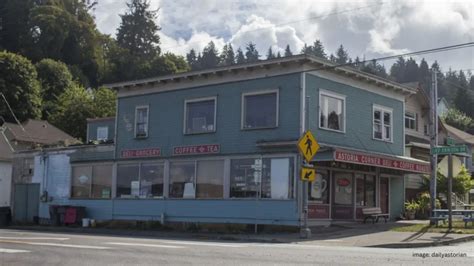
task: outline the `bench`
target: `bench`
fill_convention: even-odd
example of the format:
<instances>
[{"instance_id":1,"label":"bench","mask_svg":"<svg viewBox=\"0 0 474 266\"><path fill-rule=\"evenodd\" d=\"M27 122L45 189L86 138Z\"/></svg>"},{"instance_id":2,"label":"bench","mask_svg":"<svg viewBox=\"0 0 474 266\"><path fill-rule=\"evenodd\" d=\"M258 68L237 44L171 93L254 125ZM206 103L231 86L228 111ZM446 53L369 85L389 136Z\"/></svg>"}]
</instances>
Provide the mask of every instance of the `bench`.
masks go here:
<instances>
[{"instance_id":1,"label":"bench","mask_svg":"<svg viewBox=\"0 0 474 266\"><path fill-rule=\"evenodd\" d=\"M467 225L470 221L474 227L474 217L470 216L465 216L463 217L463 221L465 224L465 228L467 228Z\"/></svg>"},{"instance_id":2,"label":"bench","mask_svg":"<svg viewBox=\"0 0 474 266\"><path fill-rule=\"evenodd\" d=\"M363 208L362 211L364 218L363 222L366 223L366 220L370 218L371 220L372 218L372 223L378 222L378 221L380 217L384 218L385 223L386 223L389 216L389 214L383 214L380 207L374 207L372 208Z\"/></svg>"},{"instance_id":3,"label":"bench","mask_svg":"<svg viewBox=\"0 0 474 266\"><path fill-rule=\"evenodd\" d=\"M434 222L436 226L437 228L439 224L439 221L442 221L444 225L445 221L446 223L447 217L443 215L439 216L433 217L430 217L430 221L434 221Z\"/></svg>"}]
</instances>

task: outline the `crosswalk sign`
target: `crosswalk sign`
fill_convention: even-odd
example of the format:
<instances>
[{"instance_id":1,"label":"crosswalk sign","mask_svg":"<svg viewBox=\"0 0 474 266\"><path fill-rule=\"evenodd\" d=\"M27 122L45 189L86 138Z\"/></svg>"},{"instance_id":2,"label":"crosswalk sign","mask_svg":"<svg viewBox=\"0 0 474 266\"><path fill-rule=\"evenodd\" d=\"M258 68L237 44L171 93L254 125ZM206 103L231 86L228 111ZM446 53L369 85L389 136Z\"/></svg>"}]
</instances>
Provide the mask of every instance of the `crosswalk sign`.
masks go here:
<instances>
[{"instance_id":1,"label":"crosswalk sign","mask_svg":"<svg viewBox=\"0 0 474 266\"><path fill-rule=\"evenodd\" d=\"M303 155L304 159L308 162L310 162L316 154L320 148L319 144L318 143L311 132L311 131L307 130L299 140L297 145L301 154Z\"/></svg>"},{"instance_id":2,"label":"crosswalk sign","mask_svg":"<svg viewBox=\"0 0 474 266\"><path fill-rule=\"evenodd\" d=\"M302 181L310 181L308 182L314 181L316 176L316 172L314 168L302 167L301 170L300 177Z\"/></svg>"}]
</instances>

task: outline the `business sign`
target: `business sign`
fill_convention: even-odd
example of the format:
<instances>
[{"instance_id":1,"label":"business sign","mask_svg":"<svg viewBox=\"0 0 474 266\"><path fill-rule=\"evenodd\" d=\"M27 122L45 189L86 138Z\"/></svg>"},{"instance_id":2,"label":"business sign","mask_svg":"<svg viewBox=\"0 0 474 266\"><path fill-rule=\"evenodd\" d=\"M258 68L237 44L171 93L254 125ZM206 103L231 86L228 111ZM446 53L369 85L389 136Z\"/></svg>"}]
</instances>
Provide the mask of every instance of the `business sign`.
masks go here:
<instances>
[{"instance_id":1,"label":"business sign","mask_svg":"<svg viewBox=\"0 0 474 266\"><path fill-rule=\"evenodd\" d=\"M311 161L318 151L320 147L318 143L311 132L311 131L308 130L302 135L297 144L299 150L307 162Z\"/></svg>"},{"instance_id":2,"label":"business sign","mask_svg":"<svg viewBox=\"0 0 474 266\"><path fill-rule=\"evenodd\" d=\"M459 146L454 146L436 147L432 148L431 153L434 154L443 155L459 153L467 153L467 147L464 145L457 145Z\"/></svg>"},{"instance_id":3,"label":"business sign","mask_svg":"<svg viewBox=\"0 0 474 266\"><path fill-rule=\"evenodd\" d=\"M206 144L204 145L181 146L175 147L173 149L173 154L174 156L185 155L192 155L211 154L215 154L220 153L220 145L218 144Z\"/></svg>"},{"instance_id":4,"label":"business sign","mask_svg":"<svg viewBox=\"0 0 474 266\"><path fill-rule=\"evenodd\" d=\"M411 162L404 160L399 159L382 157L374 155L370 155L359 153L352 152L341 150L335 150L334 157L335 161L350 163L388 168L392 169L401 170L412 172L423 173L429 173L430 169L429 164L417 163Z\"/></svg>"},{"instance_id":5,"label":"business sign","mask_svg":"<svg viewBox=\"0 0 474 266\"><path fill-rule=\"evenodd\" d=\"M158 148L149 148L147 149L136 149L122 150L121 153L121 158L131 158L150 157L157 157L161 155L161 150Z\"/></svg>"}]
</instances>

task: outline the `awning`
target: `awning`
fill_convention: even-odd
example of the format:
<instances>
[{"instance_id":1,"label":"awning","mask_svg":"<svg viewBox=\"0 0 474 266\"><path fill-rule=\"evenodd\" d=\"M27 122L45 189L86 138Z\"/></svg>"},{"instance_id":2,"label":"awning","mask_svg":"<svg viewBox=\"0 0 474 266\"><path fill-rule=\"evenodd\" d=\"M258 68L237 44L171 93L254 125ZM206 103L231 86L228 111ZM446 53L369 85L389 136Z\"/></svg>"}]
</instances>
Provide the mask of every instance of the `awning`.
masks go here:
<instances>
[{"instance_id":1,"label":"awning","mask_svg":"<svg viewBox=\"0 0 474 266\"><path fill-rule=\"evenodd\" d=\"M365 153L357 151L353 151L342 149L334 149L334 160L339 162L343 162L356 164L373 166L392 169L400 170L408 172L417 173L423 173L425 174L430 173L430 164L427 162L409 157L401 156L394 156L374 154Z\"/></svg>"}]
</instances>

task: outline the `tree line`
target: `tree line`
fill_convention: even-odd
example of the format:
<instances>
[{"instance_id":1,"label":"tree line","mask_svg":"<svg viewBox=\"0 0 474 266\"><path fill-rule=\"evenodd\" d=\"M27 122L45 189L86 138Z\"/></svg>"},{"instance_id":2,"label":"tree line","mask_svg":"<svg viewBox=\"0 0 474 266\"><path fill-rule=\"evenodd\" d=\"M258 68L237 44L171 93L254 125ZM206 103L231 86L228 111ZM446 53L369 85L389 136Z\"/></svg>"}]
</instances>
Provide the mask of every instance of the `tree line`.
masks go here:
<instances>
[{"instance_id":1,"label":"tree line","mask_svg":"<svg viewBox=\"0 0 474 266\"><path fill-rule=\"evenodd\" d=\"M160 26L155 23L159 10L151 10L148 0L128 0L126 12L120 15L121 21L114 37L101 33L96 26L92 10L98 1L76 0L2 0L0 6L0 91L5 97L20 120L31 118L46 119L77 138L85 139L86 118L110 116L115 114L115 93L105 88L101 88L100 84L139 79L182 72L291 56L293 52L288 44L281 52L277 47L269 47L264 56L257 49L255 43L251 42L235 50L231 43L226 43L220 52L213 42L208 43L202 51L190 50L185 57L168 52L162 53L160 46ZM357 57L352 59L346 49L341 44L334 54L328 54L321 40L316 40L311 44L305 44L302 50L295 53L310 54L338 64L349 64L357 69L402 83L419 81L425 89L429 88L430 80L430 69L442 70L436 61L430 68L424 58L419 63L414 59L399 58L387 72L384 65L376 61L367 62ZM439 95L446 98L458 111L453 113L449 121L468 130L473 129L474 79L472 72L450 71L438 75ZM5 104L0 104L0 116L7 121L14 121L12 116ZM467 117L471 122L460 119L460 115Z\"/></svg>"}]
</instances>

